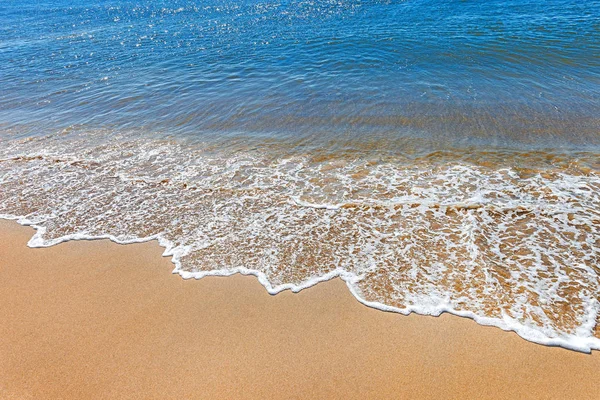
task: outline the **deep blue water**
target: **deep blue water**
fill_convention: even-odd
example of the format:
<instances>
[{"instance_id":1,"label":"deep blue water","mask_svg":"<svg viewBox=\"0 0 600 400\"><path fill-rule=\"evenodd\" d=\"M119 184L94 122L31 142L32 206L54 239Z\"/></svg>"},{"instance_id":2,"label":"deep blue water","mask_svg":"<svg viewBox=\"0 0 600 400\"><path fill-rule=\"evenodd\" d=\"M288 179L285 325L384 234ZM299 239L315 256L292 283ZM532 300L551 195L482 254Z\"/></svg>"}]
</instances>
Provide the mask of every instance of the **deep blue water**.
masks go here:
<instances>
[{"instance_id":1,"label":"deep blue water","mask_svg":"<svg viewBox=\"0 0 600 400\"><path fill-rule=\"evenodd\" d=\"M425 0L387 1L219 1L60 1L45 2L31 1L3 1L0 5L0 127L28 134L53 132L72 125L113 129L144 129L179 135L235 134L283 137L340 138L414 137L455 144L521 147L595 148L600 142L600 1L544 0L429 1Z\"/></svg>"}]
</instances>

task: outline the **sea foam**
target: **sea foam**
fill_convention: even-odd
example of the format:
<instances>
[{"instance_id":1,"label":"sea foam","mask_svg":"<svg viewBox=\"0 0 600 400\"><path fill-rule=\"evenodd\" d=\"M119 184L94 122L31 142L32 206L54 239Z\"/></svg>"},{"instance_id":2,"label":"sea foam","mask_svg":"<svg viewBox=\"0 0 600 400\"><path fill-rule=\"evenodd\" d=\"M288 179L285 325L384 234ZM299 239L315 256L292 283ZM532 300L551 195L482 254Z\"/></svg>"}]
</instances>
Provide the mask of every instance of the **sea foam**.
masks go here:
<instances>
[{"instance_id":1,"label":"sea foam","mask_svg":"<svg viewBox=\"0 0 600 400\"><path fill-rule=\"evenodd\" d=\"M555 156L540 153L484 154L480 160L464 161L465 157L450 153L410 159L388 154L298 151L284 143L267 143L263 146L224 146L214 143L99 133L70 134L28 139L4 138L0 152L0 216L33 226L38 230L28 244L33 247L51 246L69 240L107 238L121 244L157 240L175 264L174 272L187 279L239 273L255 276L271 294L286 290L297 291L337 276L345 281L352 294L364 305L388 311L433 315L448 312L515 332L527 340L586 352L600 348L600 211L600 180L595 155Z\"/></svg>"}]
</instances>

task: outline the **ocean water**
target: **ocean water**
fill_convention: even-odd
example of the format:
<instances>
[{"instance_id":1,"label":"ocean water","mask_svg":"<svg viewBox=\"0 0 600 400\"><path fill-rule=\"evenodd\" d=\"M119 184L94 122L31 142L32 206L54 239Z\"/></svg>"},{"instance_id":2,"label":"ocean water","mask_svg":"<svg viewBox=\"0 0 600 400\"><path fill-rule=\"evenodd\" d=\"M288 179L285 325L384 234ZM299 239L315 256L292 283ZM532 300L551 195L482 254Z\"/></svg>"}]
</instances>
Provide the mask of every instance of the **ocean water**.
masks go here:
<instances>
[{"instance_id":1,"label":"ocean water","mask_svg":"<svg viewBox=\"0 0 600 400\"><path fill-rule=\"evenodd\" d=\"M288 289L297 291L333 277L342 277L355 297L366 305L390 311L438 315L446 311L515 332L531 341L583 351L600 348L600 1L543 0L385 1L57 1L0 2L0 216L38 228L30 246L47 246L73 239L108 238L121 243L158 239L184 279L209 275L254 274L271 294Z\"/></svg>"}]
</instances>

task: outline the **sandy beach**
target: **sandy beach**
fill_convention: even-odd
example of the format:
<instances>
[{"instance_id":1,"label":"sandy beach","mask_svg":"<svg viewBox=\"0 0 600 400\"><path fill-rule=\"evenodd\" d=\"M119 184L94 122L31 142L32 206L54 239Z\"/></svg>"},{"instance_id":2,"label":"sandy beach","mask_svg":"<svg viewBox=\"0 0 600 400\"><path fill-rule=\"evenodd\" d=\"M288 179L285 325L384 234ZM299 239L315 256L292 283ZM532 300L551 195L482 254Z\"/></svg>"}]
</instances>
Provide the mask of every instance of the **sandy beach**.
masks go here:
<instances>
[{"instance_id":1,"label":"sandy beach","mask_svg":"<svg viewBox=\"0 0 600 400\"><path fill-rule=\"evenodd\" d=\"M353 298L342 281L336 279L295 294L288 291L271 297L253 277L206 278L195 282L171 274L172 265L156 242L123 246L105 240L72 242L43 249L30 249L26 245L34 230L3 219L0 223L0 314L2 319L0 339L0 397L4 399L105 398L421 398L515 398L591 399L600 397L597 380L600 369L600 355L596 351L590 355L530 343L511 333L450 315L438 317L404 316L367 308Z\"/></svg>"}]
</instances>

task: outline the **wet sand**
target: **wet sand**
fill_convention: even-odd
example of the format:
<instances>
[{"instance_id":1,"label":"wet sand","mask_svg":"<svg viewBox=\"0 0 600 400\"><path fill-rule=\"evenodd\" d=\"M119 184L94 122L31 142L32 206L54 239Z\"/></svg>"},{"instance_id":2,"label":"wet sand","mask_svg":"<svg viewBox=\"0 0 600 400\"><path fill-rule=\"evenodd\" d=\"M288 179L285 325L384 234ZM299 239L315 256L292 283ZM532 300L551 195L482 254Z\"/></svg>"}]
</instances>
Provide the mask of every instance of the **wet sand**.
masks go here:
<instances>
[{"instance_id":1,"label":"wet sand","mask_svg":"<svg viewBox=\"0 0 600 400\"><path fill-rule=\"evenodd\" d=\"M271 297L253 277L208 278L188 281L170 273L173 267L156 242L123 246L106 241L85 241L65 243L44 250L25 247L34 230L0 219L0 399L77 398L371 398L600 398L600 353L587 354L536 345L497 328L480 326L470 320L444 314L438 318L413 315L408 317L367 308L354 299L340 279L323 283L297 294L286 292Z\"/></svg>"}]
</instances>

